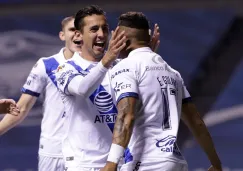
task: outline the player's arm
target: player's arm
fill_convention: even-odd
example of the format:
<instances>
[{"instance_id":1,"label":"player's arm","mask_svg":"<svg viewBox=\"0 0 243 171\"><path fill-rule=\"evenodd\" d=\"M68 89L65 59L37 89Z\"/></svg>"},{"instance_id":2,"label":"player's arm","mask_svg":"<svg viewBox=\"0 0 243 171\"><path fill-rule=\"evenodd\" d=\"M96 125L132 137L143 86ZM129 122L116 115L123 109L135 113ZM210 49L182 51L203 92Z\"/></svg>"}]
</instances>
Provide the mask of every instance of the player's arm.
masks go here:
<instances>
[{"instance_id":1,"label":"player's arm","mask_svg":"<svg viewBox=\"0 0 243 171\"><path fill-rule=\"evenodd\" d=\"M88 97L96 90L103 80L109 67L117 57L117 56L121 50L125 47L126 37L124 36L124 32L118 33L118 27L113 33L112 31L112 36L110 40L108 49L105 55L99 63L87 74L80 72L78 72L77 73L78 69L73 70L74 66L70 68L69 66L69 69L64 67L64 69L61 74L57 74L57 81L59 81L58 86L65 94L70 95L78 95L86 97Z\"/></svg>"},{"instance_id":2,"label":"player's arm","mask_svg":"<svg viewBox=\"0 0 243 171\"><path fill-rule=\"evenodd\" d=\"M200 115L195 106L192 102L187 102L182 105L182 116L181 118L182 120L187 126L190 130L194 136L207 155L213 167L216 169L222 170L220 160L217 154L214 146L213 141L207 128L203 120Z\"/></svg>"},{"instance_id":3,"label":"player's arm","mask_svg":"<svg viewBox=\"0 0 243 171\"><path fill-rule=\"evenodd\" d=\"M17 101L17 106L19 109L19 114L16 116L11 115L9 114L5 115L3 119L1 120L0 125L0 135L2 135L17 125L22 122L29 112L35 103L37 98L37 97L26 94L22 94L18 102Z\"/></svg>"},{"instance_id":4,"label":"player's arm","mask_svg":"<svg viewBox=\"0 0 243 171\"><path fill-rule=\"evenodd\" d=\"M138 95L137 75L136 68L131 61L129 66L126 62L122 62L117 64L115 68L112 71L112 86L115 92L116 96L117 106L118 112L114 128L113 133L112 143L107 161L107 164L103 170L116 169L118 163L120 159L124 153L124 149L128 146L133 130L134 123L136 118L135 119L136 109L136 104L139 96ZM124 72L117 75L114 73L119 73L120 70L125 70L128 72Z\"/></svg>"},{"instance_id":5,"label":"player's arm","mask_svg":"<svg viewBox=\"0 0 243 171\"><path fill-rule=\"evenodd\" d=\"M7 114L4 117L0 123L0 135L4 134L6 132L17 125L22 122L29 112L35 103L38 97L44 88L45 86L45 67L43 62L41 58L34 66L31 71L22 89L21 88L22 94L20 98L17 103L17 107L18 107L20 111L19 115L15 116Z\"/></svg>"},{"instance_id":6,"label":"player's arm","mask_svg":"<svg viewBox=\"0 0 243 171\"><path fill-rule=\"evenodd\" d=\"M113 132L112 144L108 159L109 165L116 168L119 160L123 155L124 153L124 149L127 148L129 142L133 131L133 129L135 118L135 108L137 100L135 97L125 97L119 101L117 105L118 113L116 120L116 121Z\"/></svg>"}]
</instances>

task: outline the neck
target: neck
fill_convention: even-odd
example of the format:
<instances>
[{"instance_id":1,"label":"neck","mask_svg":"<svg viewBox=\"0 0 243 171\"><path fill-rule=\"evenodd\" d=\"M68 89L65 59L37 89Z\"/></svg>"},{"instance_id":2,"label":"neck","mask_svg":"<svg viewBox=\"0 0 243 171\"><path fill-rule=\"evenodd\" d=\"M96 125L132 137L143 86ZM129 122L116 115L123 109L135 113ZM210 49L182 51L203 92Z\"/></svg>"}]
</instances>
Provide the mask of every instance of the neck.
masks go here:
<instances>
[{"instance_id":1,"label":"neck","mask_svg":"<svg viewBox=\"0 0 243 171\"><path fill-rule=\"evenodd\" d=\"M72 57L74 53L69 50L68 48L64 48L64 52L63 53L66 60L72 58Z\"/></svg>"},{"instance_id":2,"label":"neck","mask_svg":"<svg viewBox=\"0 0 243 171\"><path fill-rule=\"evenodd\" d=\"M141 44L135 43L137 44L134 43L133 45L132 43L128 49L128 54L132 51L139 48L146 47L150 47L146 44Z\"/></svg>"},{"instance_id":3,"label":"neck","mask_svg":"<svg viewBox=\"0 0 243 171\"><path fill-rule=\"evenodd\" d=\"M82 50L82 57L88 61L96 62L100 62L102 58L94 58L91 54L84 50L83 52Z\"/></svg>"}]
</instances>

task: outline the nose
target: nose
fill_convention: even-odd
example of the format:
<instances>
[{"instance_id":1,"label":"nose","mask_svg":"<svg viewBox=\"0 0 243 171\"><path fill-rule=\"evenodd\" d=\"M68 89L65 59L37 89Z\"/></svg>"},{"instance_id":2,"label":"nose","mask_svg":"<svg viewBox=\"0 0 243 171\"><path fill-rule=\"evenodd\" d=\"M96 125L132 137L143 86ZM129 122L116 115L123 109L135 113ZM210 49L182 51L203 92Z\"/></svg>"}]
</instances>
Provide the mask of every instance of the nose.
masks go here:
<instances>
[{"instance_id":1,"label":"nose","mask_svg":"<svg viewBox=\"0 0 243 171\"><path fill-rule=\"evenodd\" d=\"M104 32L102 28L99 28L98 32L97 33L98 38L104 38Z\"/></svg>"},{"instance_id":2,"label":"nose","mask_svg":"<svg viewBox=\"0 0 243 171\"><path fill-rule=\"evenodd\" d=\"M79 31L75 31L74 38L75 41L81 41L81 33Z\"/></svg>"}]
</instances>

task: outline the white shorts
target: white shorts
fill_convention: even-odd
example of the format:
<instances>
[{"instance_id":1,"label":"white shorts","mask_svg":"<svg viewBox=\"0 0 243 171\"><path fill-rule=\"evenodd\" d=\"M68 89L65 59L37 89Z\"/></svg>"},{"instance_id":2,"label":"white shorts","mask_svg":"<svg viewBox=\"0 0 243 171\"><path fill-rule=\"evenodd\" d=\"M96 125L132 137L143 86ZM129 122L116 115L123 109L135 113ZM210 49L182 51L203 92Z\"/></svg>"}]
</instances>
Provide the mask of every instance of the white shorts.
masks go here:
<instances>
[{"instance_id":1,"label":"white shorts","mask_svg":"<svg viewBox=\"0 0 243 171\"><path fill-rule=\"evenodd\" d=\"M38 164L38 171L64 171L65 167L64 168L64 163L63 158L54 157L50 157L39 155Z\"/></svg>"},{"instance_id":2,"label":"white shorts","mask_svg":"<svg viewBox=\"0 0 243 171\"><path fill-rule=\"evenodd\" d=\"M69 168L67 167L66 166L65 171L100 171L101 168L89 168L77 167L73 167ZM116 170L119 171L119 168Z\"/></svg>"},{"instance_id":3,"label":"white shorts","mask_svg":"<svg viewBox=\"0 0 243 171\"><path fill-rule=\"evenodd\" d=\"M137 161L133 161L125 164L121 167L120 171L188 171L188 167L187 164L177 163L169 161L160 162L148 163L144 164L141 162Z\"/></svg>"},{"instance_id":4,"label":"white shorts","mask_svg":"<svg viewBox=\"0 0 243 171\"><path fill-rule=\"evenodd\" d=\"M65 171L100 171L101 168L84 168L78 167L74 168L75 167L71 168L66 168Z\"/></svg>"}]
</instances>

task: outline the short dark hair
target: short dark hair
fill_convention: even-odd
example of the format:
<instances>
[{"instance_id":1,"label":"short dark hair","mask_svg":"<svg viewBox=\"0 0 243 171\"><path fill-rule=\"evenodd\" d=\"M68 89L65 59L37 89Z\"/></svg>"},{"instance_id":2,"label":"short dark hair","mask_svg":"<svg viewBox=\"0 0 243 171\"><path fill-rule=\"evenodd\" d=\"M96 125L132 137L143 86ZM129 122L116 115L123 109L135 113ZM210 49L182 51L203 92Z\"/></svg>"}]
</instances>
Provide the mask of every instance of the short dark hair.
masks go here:
<instances>
[{"instance_id":1,"label":"short dark hair","mask_svg":"<svg viewBox=\"0 0 243 171\"><path fill-rule=\"evenodd\" d=\"M75 16L74 25L76 30L81 30L82 32L83 27L85 23L84 24L84 19L86 16L97 15L104 15L105 17L105 13L99 6L95 5L89 5L91 6L87 6L78 11Z\"/></svg>"},{"instance_id":2,"label":"short dark hair","mask_svg":"<svg viewBox=\"0 0 243 171\"><path fill-rule=\"evenodd\" d=\"M63 30L67 23L73 19L74 19L74 16L68 16L70 17L66 17L62 20L61 25L62 30Z\"/></svg>"},{"instance_id":3,"label":"short dark hair","mask_svg":"<svg viewBox=\"0 0 243 171\"><path fill-rule=\"evenodd\" d=\"M141 12L128 12L123 14L119 17L119 18L118 26L123 26L132 28L148 30L149 28L149 22L145 15Z\"/></svg>"},{"instance_id":4,"label":"short dark hair","mask_svg":"<svg viewBox=\"0 0 243 171\"><path fill-rule=\"evenodd\" d=\"M129 12L122 14L119 18L118 26L122 26L130 28L133 28L137 30L133 33L135 34L131 34L133 38L134 38L138 41L142 42L146 42L146 43L150 42L149 28L149 22L145 15L141 12Z\"/></svg>"}]
</instances>

